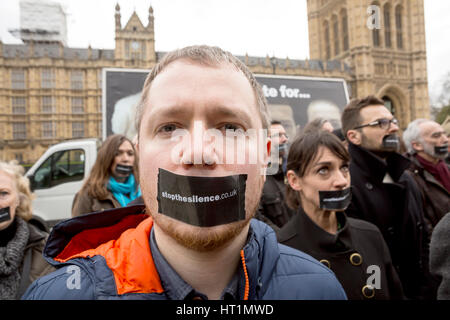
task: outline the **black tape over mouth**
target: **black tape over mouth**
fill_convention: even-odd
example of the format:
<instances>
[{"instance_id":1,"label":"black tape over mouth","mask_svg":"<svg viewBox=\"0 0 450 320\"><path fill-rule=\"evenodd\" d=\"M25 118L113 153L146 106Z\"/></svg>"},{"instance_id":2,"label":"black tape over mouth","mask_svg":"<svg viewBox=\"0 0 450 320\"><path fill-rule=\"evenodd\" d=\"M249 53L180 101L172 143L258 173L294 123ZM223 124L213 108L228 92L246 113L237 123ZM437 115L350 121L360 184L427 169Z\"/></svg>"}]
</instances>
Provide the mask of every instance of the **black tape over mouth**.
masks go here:
<instances>
[{"instance_id":1,"label":"black tape over mouth","mask_svg":"<svg viewBox=\"0 0 450 320\"><path fill-rule=\"evenodd\" d=\"M158 175L158 212L165 215L191 225L202 227L211 227L230 223L245 220L245 194L247 175L243 174L220 177L205 177L178 175L160 168Z\"/></svg>"},{"instance_id":2,"label":"black tape over mouth","mask_svg":"<svg viewBox=\"0 0 450 320\"><path fill-rule=\"evenodd\" d=\"M117 164L116 167L115 172L122 175L128 175L132 174L133 170L133 166L123 165Z\"/></svg>"},{"instance_id":3,"label":"black tape over mouth","mask_svg":"<svg viewBox=\"0 0 450 320\"><path fill-rule=\"evenodd\" d=\"M434 147L434 151L436 155L441 156L446 155L448 152L448 145L444 145L442 146L436 146Z\"/></svg>"},{"instance_id":4,"label":"black tape over mouth","mask_svg":"<svg viewBox=\"0 0 450 320\"><path fill-rule=\"evenodd\" d=\"M319 205L321 209L328 210L337 210L341 211L346 209L350 205L352 197L351 187L342 190L328 191L319 191L319 201L320 201Z\"/></svg>"},{"instance_id":5,"label":"black tape over mouth","mask_svg":"<svg viewBox=\"0 0 450 320\"><path fill-rule=\"evenodd\" d=\"M398 150L400 142L398 136L395 134L389 134L391 135L387 135L383 138L382 145L385 150L389 150L394 151Z\"/></svg>"},{"instance_id":6,"label":"black tape over mouth","mask_svg":"<svg viewBox=\"0 0 450 320\"><path fill-rule=\"evenodd\" d=\"M10 207L3 207L5 208L0 208L0 223L3 222L11 220Z\"/></svg>"}]
</instances>

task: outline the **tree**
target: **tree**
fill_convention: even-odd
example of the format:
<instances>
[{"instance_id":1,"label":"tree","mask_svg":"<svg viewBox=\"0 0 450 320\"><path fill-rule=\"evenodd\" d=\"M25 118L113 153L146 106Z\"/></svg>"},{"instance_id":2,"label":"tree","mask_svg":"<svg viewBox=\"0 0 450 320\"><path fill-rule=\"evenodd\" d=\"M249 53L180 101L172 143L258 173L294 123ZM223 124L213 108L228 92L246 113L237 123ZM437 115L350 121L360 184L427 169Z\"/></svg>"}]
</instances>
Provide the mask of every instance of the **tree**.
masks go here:
<instances>
[{"instance_id":1,"label":"tree","mask_svg":"<svg viewBox=\"0 0 450 320\"><path fill-rule=\"evenodd\" d=\"M448 115L449 117L450 115L450 103L449 105L442 107L439 113L437 114L436 119L435 121L441 124L444 122Z\"/></svg>"}]
</instances>

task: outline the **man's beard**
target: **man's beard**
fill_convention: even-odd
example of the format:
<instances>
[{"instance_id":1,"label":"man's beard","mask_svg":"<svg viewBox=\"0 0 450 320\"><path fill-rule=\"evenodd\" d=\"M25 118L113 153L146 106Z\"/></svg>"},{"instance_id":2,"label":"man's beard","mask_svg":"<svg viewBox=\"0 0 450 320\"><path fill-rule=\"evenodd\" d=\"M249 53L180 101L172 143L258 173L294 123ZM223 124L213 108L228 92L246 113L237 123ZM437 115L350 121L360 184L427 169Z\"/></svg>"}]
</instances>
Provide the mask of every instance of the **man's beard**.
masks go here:
<instances>
[{"instance_id":1,"label":"man's beard","mask_svg":"<svg viewBox=\"0 0 450 320\"><path fill-rule=\"evenodd\" d=\"M263 183L263 179L258 179L259 182L256 190L259 193L255 196L246 196L245 202L246 204L246 218L243 220L227 224L211 227L200 227L187 224L159 213L151 213L155 223L161 230L178 243L186 248L201 252L207 252L212 251L223 246L240 234L254 216L257 208L262 191Z\"/></svg>"}]
</instances>

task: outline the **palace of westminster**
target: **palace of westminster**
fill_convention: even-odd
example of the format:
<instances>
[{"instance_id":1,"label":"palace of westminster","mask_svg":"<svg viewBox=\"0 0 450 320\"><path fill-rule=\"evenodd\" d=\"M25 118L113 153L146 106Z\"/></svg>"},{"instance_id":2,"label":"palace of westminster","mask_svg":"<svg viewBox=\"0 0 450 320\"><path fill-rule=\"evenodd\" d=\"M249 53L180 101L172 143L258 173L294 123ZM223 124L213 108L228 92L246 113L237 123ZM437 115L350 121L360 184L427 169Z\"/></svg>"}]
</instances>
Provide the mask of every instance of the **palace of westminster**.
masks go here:
<instances>
[{"instance_id":1,"label":"palace of westminster","mask_svg":"<svg viewBox=\"0 0 450 320\"><path fill-rule=\"evenodd\" d=\"M115 49L75 48L67 47L64 41L31 35L26 29L21 31L22 44L7 44L0 42L0 160L16 159L22 163L33 163L51 145L64 140L102 136L102 68L151 69L164 53L155 51L154 14L151 6L148 12L148 21L142 23L135 11L123 27L121 23L120 7L116 4L115 19ZM349 88L351 98L363 97L372 93L383 99L400 122L400 126L403 130L411 120L420 117L430 117L429 108L423 0L307 0L310 55L309 60L276 59L268 57L238 56L255 74L270 74L345 79ZM368 6L379 8L381 28L368 28Z\"/></svg>"}]
</instances>

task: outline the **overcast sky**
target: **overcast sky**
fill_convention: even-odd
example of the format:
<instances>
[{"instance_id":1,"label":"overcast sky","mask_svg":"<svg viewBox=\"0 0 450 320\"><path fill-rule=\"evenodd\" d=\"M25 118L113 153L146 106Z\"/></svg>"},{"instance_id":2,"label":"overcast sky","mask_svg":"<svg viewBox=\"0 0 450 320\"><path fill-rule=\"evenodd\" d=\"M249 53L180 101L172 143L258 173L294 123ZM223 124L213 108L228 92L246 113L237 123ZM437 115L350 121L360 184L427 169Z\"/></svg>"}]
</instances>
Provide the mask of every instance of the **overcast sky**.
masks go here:
<instances>
[{"instance_id":1,"label":"overcast sky","mask_svg":"<svg viewBox=\"0 0 450 320\"><path fill-rule=\"evenodd\" d=\"M86 47L114 49L114 17L115 5L118 1L121 9L123 27L135 9L143 24L147 25L149 4L153 5L155 20L155 45L157 51L166 51L192 44L200 44L217 45L237 55L270 56L274 55L280 58L303 59L309 57L309 51L306 0L127 0L53 0L62 4L68 15L68 46L73 47ZM425 0L425 21L430 95L435 96L439 93L440 83L445 75L450 72L450 18L450 0ZM18 27L20 23L19 0L0 0L0 37L4 43L21 43L7 31Z\"/></svg>"}]
</instances>

